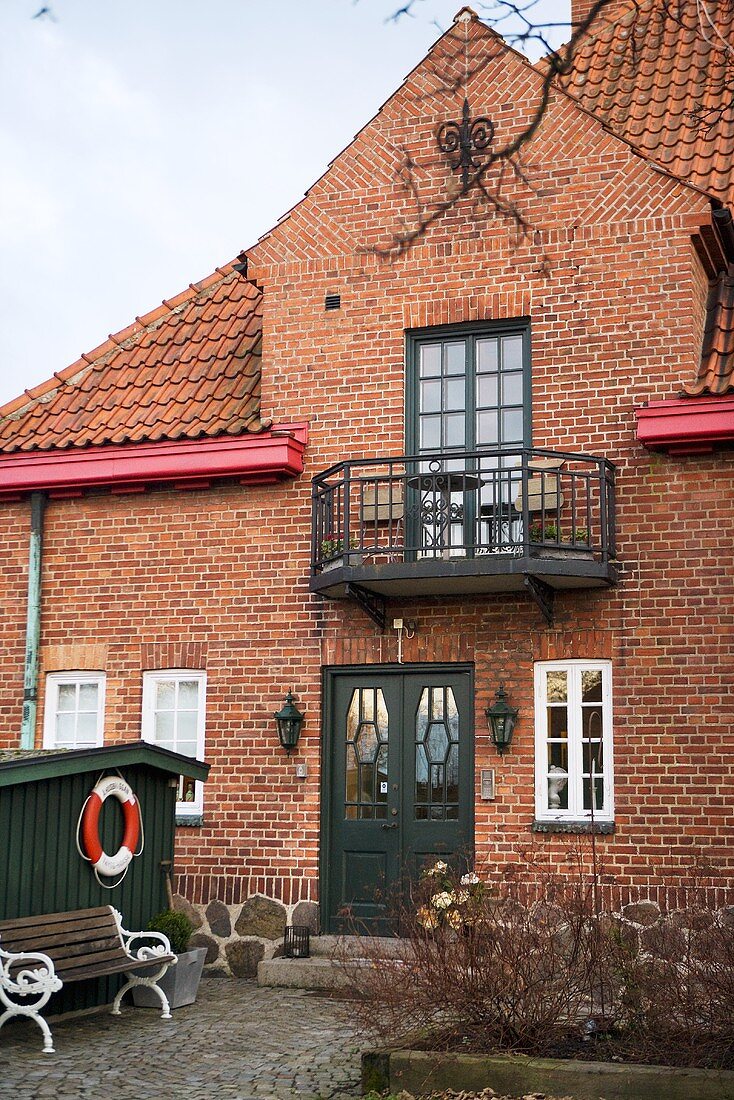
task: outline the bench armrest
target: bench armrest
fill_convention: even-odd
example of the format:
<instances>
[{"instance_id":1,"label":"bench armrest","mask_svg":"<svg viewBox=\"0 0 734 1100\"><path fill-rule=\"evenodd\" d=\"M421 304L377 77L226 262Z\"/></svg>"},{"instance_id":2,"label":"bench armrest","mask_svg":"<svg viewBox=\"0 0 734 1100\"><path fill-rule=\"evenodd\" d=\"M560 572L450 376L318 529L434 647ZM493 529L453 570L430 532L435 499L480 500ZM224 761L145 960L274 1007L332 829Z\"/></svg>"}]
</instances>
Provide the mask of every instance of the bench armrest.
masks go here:
<instances>
[{"instance_id":1,"label":"bench armrest","mask_svg":"<svg viewBox=\"0 0 734 1100\"><path fill-rule=\"evenodd\" d=\"M0 948L0 983L6 992L16 996L23 997L55 992L62 988L62 980L56 975L54 965L49 956L39 952L27 952L17 953L7 952ZM15 968L15 974L11 976L11 967ZM33 967L33 963L41 964Z\"/></svg>"},{"instance_id":2,"label":"bench armrest","mask_svg":"<svg viewBox=\"0 0 734 1100\"><path fill-rule=\"evenodd\" d=\"M151 931L137 932L132 933L120 928L125 949L128 954L141 961L146 961L161 956L173 954L169 940L164 934ZM155 944L145 944L135 951L132 947L133 942L139 939L159 941Z\"/></svg>"}]
</instances>

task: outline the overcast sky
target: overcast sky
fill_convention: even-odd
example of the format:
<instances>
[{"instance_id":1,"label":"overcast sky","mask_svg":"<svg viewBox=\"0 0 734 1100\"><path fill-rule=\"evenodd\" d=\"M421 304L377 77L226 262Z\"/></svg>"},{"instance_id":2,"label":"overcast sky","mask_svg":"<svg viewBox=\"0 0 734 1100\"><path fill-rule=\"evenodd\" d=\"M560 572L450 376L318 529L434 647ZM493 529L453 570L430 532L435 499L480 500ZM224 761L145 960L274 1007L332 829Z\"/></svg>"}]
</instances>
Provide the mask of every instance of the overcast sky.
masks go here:
<instances>
[{"instance_id":1,"label":"overcast sky","mask_svg":"<svg viewBox=\"0 0 734 1100\"><path fill-rule=\"evenodd\" d=\"M275 223L383 103L460 9L462 0L414 0L415 17L385 22L403 0L0 0L0 404L45 379L153 307L232 258ZM566 0L541 0L548 19L568 18ZM48 5L52 15L32 16Z\"/></svg>"}]
</instances>

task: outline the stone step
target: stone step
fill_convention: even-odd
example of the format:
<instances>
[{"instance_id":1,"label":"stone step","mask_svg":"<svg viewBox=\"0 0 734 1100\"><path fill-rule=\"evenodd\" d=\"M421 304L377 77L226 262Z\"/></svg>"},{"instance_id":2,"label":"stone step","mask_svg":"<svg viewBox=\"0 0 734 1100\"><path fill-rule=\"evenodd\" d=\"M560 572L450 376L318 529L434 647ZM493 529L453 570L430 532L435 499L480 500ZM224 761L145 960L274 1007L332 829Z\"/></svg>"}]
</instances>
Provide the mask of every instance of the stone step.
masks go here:
<instances>
[{"instance_id":1,"label":"stone step","mask_svg":"<svg viewBox=\"0 0 734 1100\"><path fill-rule=\"evenodd\" d=\"M279 958L261 961L258 965L258 984L262 986L272 986L284 988L319 990L342 990L347 984L346 976L342 968L330 958L317 956L306 959L291 959Z\"/></svg>"},{"instance_id":2,"label":"stone step","mask_svg":"<svg viewBox=\"0 0 734 1100\"><path fill-rule=\"evenodd\" d=\"M347 955L351 957L375 957L375 953L381 957L390 958L400 954L404 946L404 941L396 937L365 937L354 935L323 935L317 936L311 935L310 940L310 951L312 956L333 958Z\"/></svg>"}]
</instances>

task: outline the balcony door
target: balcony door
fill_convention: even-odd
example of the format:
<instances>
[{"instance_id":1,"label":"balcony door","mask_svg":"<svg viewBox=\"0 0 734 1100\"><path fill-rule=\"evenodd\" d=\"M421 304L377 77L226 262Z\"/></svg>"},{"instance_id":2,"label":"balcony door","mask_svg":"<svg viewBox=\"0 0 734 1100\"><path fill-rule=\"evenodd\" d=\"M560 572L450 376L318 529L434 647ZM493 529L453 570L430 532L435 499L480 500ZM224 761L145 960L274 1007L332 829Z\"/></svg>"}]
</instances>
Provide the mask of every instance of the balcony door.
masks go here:
<instances>
[{"instance_id":1,"label":"balcony door","mask_svg":"<svg viewBox=\"0 0 734 1100\"><path fill-rule=\"evenodd\" d=\"M473 840L473 698L471 669L452 666L409 670L376 668L365 670L335 670L328 675L326 687L327 743L323 812L325 816L322 852L324 922L329 932L348 931L356 920L361 929L383 934L393 930L391 904L406 883L415 878L423 866L440 858L462 862L470 853Z\"/></svg>"},{"instance_id":2,"label":"balcony door","mask_svg":"<svg viewBox=\"0 0 734 1100\"><path fill-rule=\"evenodd\" d=\"M412 533L424 548L424 554L456 555L469 553L486 542L486 527L494 520L509 526L520 483L518 448L531 446L529 346L529 328L525 321L498 326L446 327L419 331L409 334L406 452L420 457L414 489L421 497L413 511L421 516L422 533Z\"/></svg>"}]
</instances>

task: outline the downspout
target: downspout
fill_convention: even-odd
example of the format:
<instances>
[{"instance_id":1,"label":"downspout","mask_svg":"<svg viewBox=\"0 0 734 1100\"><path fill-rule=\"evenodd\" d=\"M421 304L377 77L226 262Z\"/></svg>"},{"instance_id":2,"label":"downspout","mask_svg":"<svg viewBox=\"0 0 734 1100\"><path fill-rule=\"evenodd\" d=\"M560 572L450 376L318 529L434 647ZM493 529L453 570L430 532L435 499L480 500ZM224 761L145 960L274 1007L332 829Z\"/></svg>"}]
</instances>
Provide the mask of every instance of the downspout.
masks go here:
<instances>
[{"instance_id":1,"label":"downspout","mask_svg":"<svg viewBox=\"0 0 734 1100\"><path fill-rule=\"evenodd\" d=\"M31 524L29 548L29 558L27 612L23 705L20 744L21 749L34 749L37 708L38 674L41 616L41 586L43 523L47 497L41 492L33 492L30 499L31 505Z\"/></svg>"}]
</instances>

